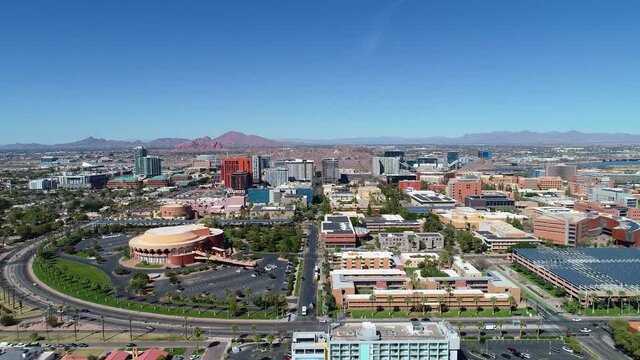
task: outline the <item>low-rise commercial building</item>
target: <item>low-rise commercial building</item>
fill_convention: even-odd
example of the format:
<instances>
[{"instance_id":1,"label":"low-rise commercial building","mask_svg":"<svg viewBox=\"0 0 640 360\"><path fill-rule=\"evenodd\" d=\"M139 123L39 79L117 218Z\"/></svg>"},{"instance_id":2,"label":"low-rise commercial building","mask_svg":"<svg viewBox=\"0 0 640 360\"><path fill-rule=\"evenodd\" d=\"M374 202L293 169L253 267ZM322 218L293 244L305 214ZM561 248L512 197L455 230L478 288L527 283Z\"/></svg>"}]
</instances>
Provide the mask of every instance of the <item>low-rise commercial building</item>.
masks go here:
<instances>
[{"instance_id":1,"label":"low-rise commercial building","mask_svg":"<svg viewBox=\"0 0 640 360\"><path fill-rule=\"evenodd\" d=\"M378 234L378 242L379 240L381 250L398 250L402 252L416 252L422 249L427 250L441 250L444 246L444 239L442 235L438 233L404 231L406 232L392 233L382 232Z\"/></svg>"},{"instance_id":2,"label":"low-rise commercial building","mask_svg":"<svg viewBox=\"0 0 640 360\"><path fill-rule=\"evenodd\" d=\"M325 220L321 223L320 236L320 244L326 247L353 248L356 246L356 234L350 220L347 216L339 215L325 215Z\"/></svg>"},{"instance_id":3,"label":"low-rise commercial building","mask_svg":"<svg viewBox=\"0 0 640 360\"><path fill-rule=\"evenodd\" d=\"M254 205L250 210L250 216L253 218L283 219L290 219L295 215L296 205Z\"/></svg>"},{"instance_id":4,"label":"low-rise commercial building","mask_svg":"<svg viewBox=\"0 0 640 360\"><path fill-rule=\"evenodd\" d=\"M535 236L518 229L511 225L503 221L497 220L492 220L490 221L480 221L478 230L474 232L474 235L482 240L484 244L488 246L489 250L495 252L505 252L512 246L523 242L530 243L538 243L539 241Z\"/></svg>"},{"instance_id":5,"label":"low-rise commercial building","mask_svg":"<svg viewBox=\"0 0 640 360\"><path fill-rule=\"evenodd\" d=\"M418 191L415 190L411 191L404 191L410 197L411 205L406 207L409 212L414 213L425 213L440 210L446 210L453 209L456 204L455 200L445 195L429 190Z\"/></svg>"},{"instance_id":6,"label":"low-rise commercial building","mask_svg":"<svg viewBox=\"0 0 640 360\"><path fill-rule=\"evenodd\" d=\"M384 214L379 217L367 218L363 221L368 231L377 233L378 232L405 230L416 231L422 231L423 222L416 220L405 220L401 215L394 215Z\"/></svg>"},{"instance_id":7,"label":"low-rise commercial building","mask_svg":"<svg viewBox=\"0 0 640 360\"><path fill-rule=\"evenodd\" d=\"M506 195L494 194L488 194L484 195L474 195L466 197L464 203L466 207L470 207L475 209L486 210L491 210L493 211L503 209L501 210L514 208L515 204L515 200L509 199Z\"/></svg>"},{"instance_id":8,"label":"low-rise commercial building","mask_svg":"<svg viewBox=\"0 0 640 360\"><path fill-rule=\"evenodd\" d=\"M557 207L544 207L535 209L540 215L535 217L533 220L534 236L544 241L547 240L557 245L571 246L575 246L579 241L588 236L589 222L588 216L584 213L570 209Z\"/></svg>"},{"instance_id":9,"label":"low-rise commercial building","mask_svg":"<svg viewBox=\"0 0 640 360\"><path fill-rule=\"evenodd\" d=\"M395 266L392 253L387 251L345 251L334 254L334 266L338 267L341 269L389 269Z\"/></svg>"},{"instance_id":10,"label":"low-rise commercial building","mask_svg":"<svg viewBox=\"0 0 640 360\"><path fill-rule=\"evenodd\" d=\"M622 203L625 206L632 208L638 207L638 199L636 198L630 193L620 188L591 188L589 192L589 197L588 197L590 201L608 202Z\"/></svg>"},{"instance_id":11,"label":"low-rise commercial building","mask_svg":"<svg viewBox=\"0 0 640 360\"><path fill-rule=\"evenodd\" d=\"M450 179L447 186L447 196L452 197L457 204L464 204L465 198L468 196L476 196L481 195L482 191L482 183L479 177L472 176L468 176L464 177L458 177Z\"/></svg>"}]
</instances>

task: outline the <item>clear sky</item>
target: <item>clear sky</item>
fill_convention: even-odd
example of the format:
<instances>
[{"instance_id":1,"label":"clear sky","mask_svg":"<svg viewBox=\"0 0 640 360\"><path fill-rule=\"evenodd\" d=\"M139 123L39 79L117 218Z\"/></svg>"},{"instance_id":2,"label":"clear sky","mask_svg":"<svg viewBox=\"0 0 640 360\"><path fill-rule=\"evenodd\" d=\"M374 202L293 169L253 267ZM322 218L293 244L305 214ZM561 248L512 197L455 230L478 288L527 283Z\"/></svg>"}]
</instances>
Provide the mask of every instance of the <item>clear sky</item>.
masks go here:
<instances>
[{"instance_id":1,"label":"clear sky","mask_svg":"<svg viewBox=\"0 0 640 360\"><path fill-rule=\"evenodd\" d=\"M27 142L60 143L92 136L116 139L216 136L231 129L273 138L329 138L359 136L454 136L472 132L499 130L563 130L640 132L640 1L541 0L397 1L357 0L234 1L131 1L6 0L0 7L0 143Z\"/></svg>"}]
</instances>

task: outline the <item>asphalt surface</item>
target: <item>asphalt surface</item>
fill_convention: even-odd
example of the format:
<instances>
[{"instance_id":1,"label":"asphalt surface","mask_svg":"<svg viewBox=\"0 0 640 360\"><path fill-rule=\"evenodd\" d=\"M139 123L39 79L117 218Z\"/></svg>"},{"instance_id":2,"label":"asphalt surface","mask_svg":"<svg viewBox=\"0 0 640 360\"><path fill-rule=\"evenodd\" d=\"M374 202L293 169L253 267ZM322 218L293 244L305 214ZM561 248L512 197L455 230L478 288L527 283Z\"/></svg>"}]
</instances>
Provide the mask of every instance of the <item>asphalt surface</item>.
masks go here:
<instances>
[{"instance_id":1,"label":"asphalt surface","mask_svg":"<svg viewBox=\"0 0 640 360\"><path fill-rule=\"evenodd\" d=\"M109 328L128 332L131 315L131 325L135 332L146 332L145 327L150 324L155 327L156 331L164 333L184 333L184 319L177 316L165 316L145 313L97 305L66 296L37 285L30 272L32 258L35 251L35 242L30 242L10 251L3 268L3 285L15 289L17 299L22 300L25 305L46 309L50 306L54 308L66 305L82 309L88 309L89 313L84 313L82 320L99 323L101 314L105 317L105 326ZM277 320L207 319L188 319L189 327L201 326L211 336L224 336L233 335L231 328L234 324L238 325L240 334L246 334L251 331L251 327L255 325L259 333L290 333L297 330L303 330L310 331L321 330L325 327L313 319L297 318L294 325L286 319ZM306 299L315 302L315 291L313 282L307 288ZM309 256L311 273L313 270L313 257L318 253L309 246L305 257ZM314 228L316 236L309 236L311 244L317 244L317 229Z\"/></svg>"},{"instance_id":2,"label":"asphalt surface","mask_svg":"<svg viewBox=\"0 0 640 360\"><path fill-rule=\"evenodd\" d=\"M89 313L83 313L81 321L100 323L100 315L105 315L105 326L110 329L128 332L130 315L132 328L135 334L146 333L145 326L150 325L155 327L155 332L171 334L184 334L184 318L176 316L162 316L102 306L81 301L38 286L30 273L31 260L35 250L34 241L28 244L22 244L9 252L2 270L2 285L16 291L16 298L23 301L25 305L45 309L49 306L55 307L66 305L82 309L89 309ZM188 333L194 326L200 326L208 336L229 336L234 334L230 327L235 324L239 326L238 335L246 335L251 333L251 328L254 324L258 333L290 333L294 331L326 331L326 325L318 322L313 311L307 316L296 316L291 323L286 319L265 321L234 319L188 319ZM313 280L313 271L317 258L317 227L310 226L307 246L304 254L305 262L303 273L305 279L302 284L299 305L315 302L317 284ZM593 322L605 323L607 318L585 318L582 323L575 323L563 316L541 301L540 305L546 317L543 321L544 334L562 335L569 329L576 330ZM601 324L589 336L579 337L589 351L593 352L596 358L608 359L627 358L615 350ZM482 321L496 323L499 319L491 318L484 319L472 318L464 319L447 319L454 324L461 322L464 326L463 331L473 334L477 334L476 323ZM529 334L535 334L537 319L527 318L525 331ZM520 331L518 327L512 324L504 327L509 334L516 334ZM497 330L489 335L500 336ZM349 319L350 322L359 322L359 319ZM397 319L375 321L399 321Z\"/></svg>"},{"instance_id":3,"label":"asphalt surface","mask_svg":"<svg viewBox=\"0 0 640 360\"><path fill-rule=\"evenodd\" d=\"M314 279L314 267L316 266L318 258L318 228L314 225L308 225L308 235L305 253L304 256L304 264L301 281L301 289L298 304L298 320L316 320L315 309L308 309L308 316L302 316L301 312L302 306L316 305L317 289L317 283Z\"/></svg>"},{"instance_id":4,"label":"asphalt surface","mask_svg":"<svg viewBox=\"0 0 640 360\"><path fill-rule=\"evenodd\" d=\"M592 357L586 356L579 356L562 350L562 347L566 345L560 340L489 340L482 344L471 342L464 342L463 350L468 359L473 359L478 358L467 351L472 346L474 346L483 353L495 355L497 359L520 359L510 352L507 348L512 348L521 353L525 353L529 354L531 359L563 360L578 359L589 359Z\"/></svg>"}]
</instances>

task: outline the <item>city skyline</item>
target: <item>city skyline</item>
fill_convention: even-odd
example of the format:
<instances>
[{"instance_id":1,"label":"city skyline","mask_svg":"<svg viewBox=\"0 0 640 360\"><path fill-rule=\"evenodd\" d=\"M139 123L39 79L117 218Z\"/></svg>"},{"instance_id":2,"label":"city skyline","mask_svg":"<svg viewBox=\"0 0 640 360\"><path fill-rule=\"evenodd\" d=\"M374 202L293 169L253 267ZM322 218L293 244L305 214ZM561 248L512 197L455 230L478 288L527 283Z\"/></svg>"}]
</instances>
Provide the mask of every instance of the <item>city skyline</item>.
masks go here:
<instances>
[{"instance_id":1,"label":"city skyline","mask_svg":"<svg viewBox=\"0 0 640 360\"><path fill-rule=\"evenodd\" d=\"M168 136L192 138L235 130L275 139L331 138L365 136L458 136L468 133L501 130L615 132L640 133L637 98L640 75L635 69L640 51L633 44L640 31L633 15L640 9L637 2L621 1L612 5L596 2L420 2L416 1L286 2L270 3L246 1L223 4L160 5L151 2L96 4L69 1L39 4L9 3L0 15L0 31L5 33L0 64L6 71L0 84L0 119L5 125L0 144L21 142L62 143L92 136L111 139L152 138Z\"/></svg>"}]
</instances>

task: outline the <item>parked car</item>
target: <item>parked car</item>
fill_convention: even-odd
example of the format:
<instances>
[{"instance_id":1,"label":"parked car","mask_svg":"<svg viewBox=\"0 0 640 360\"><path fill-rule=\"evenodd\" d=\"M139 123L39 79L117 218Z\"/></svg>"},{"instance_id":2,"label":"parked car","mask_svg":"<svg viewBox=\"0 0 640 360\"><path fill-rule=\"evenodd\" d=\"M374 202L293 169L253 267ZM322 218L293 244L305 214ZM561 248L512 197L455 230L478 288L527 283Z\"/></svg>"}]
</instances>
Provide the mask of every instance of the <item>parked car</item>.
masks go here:
<instances>
[{"instance_id":1,"label":"parked car","mask_svg":"<svg viewBox=\"0 0 640 360\"><path fill-rule=\"evenodd\" d=\"M563 350L569 353L574 353L573 349L569 348L571 347L563 346L562 349Z\"/></svg>"},{"instance_id":2,"label":"parked car","mask_svg":"<svg viewBox=\"0 0 640 360\"><path fill-rule=\"evenodd\" d=\"M592 332L592 330L588 328L585 327L585 328L580 329L579 331L582 333L588 333Z\"/></svg>"}]
</instances>

